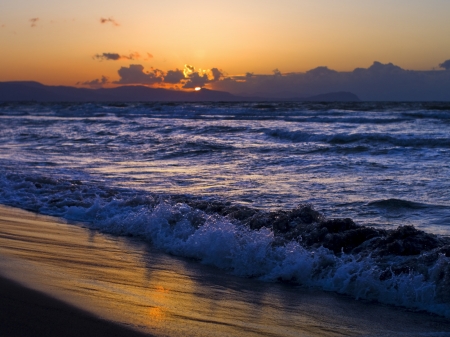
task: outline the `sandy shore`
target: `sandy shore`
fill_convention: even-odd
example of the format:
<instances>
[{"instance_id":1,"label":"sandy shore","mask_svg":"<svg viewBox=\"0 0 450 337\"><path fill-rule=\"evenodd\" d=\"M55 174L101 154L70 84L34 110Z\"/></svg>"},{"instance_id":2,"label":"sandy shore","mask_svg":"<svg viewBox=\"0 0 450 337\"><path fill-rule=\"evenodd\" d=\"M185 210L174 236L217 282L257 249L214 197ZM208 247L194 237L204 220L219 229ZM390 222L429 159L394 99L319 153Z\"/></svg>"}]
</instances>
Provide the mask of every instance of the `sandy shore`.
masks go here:
<instances>
[{"instance_id":1,"label":"sandy shore","mask_svg":"<svg viewBox=\"0 0 450 337\"><path fill-rule=\"evenodd\" d=\"M76 292L87 284L80 284L76 274L71 274L69 270L80 270L84 272L90 267L83 263L89 262L92 254L90 247L95 239L89 240L89 231L78 226L68 225L58 219L39 215L18 209L0 205L0 337L25 336L152 336L148 333L137 332L131 323L129 327L115 315L104 315L102 309L92 310L93 306L92 302L98 301L95 296L79 296ZM92 268L100 276L101 265Z\"/></svg>"},{"instance_id":2,"label":"sandy shore","mask_svg":"<svg viewBox=\"0 0 450 337\"><path fill-rule=\"evenodd\" d=\"M443 318L380 305L353 300L347 297L323 292L239 278L189 260L163 254L142 241L105 235L81 226L67 224L61 219L44 216L0 205L0 276L0 321L0 337L19 336L155 336L229 337L288 336L319 336L323 337L346 336L450 336L450 321Z\"/></svg>"},{"instance_id":3,"label":"sandy shore","mask_svg":"<svg viewBox=\"0 0 450 337\"><path fill-rule=\"evenodd\" d=\"M135 331L109 321L98 318L84 311L48 296L42 293L29 289L15 282L0 276L0 336L16 337L43 336L47 337L76 336L95 336L99 337L104 336L129 336L127 337L150 336Z\"/></svg>"}]
</instances>

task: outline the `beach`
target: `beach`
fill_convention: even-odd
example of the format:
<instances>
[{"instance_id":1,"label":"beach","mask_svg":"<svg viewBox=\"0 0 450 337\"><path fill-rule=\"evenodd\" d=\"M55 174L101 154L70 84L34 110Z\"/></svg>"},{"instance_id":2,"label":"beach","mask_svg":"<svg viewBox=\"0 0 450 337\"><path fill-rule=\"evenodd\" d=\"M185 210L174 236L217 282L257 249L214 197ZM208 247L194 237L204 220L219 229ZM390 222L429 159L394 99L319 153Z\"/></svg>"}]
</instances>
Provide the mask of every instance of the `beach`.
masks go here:
<instances>
[{"instance_id":1,"label":"beach","mask_svg":"<svg viewBox=\"0 0 450 337\"><path fill-rule=\"evenodd\" d=\"M4 276L1 281L1 336L56 336L60 335L75 336L105 335L114 336L137 336L141 334L163 336L255 336L260 335L283 336L426 336L433 333L443 336L450 334L450 322L443 318L354 300L350 298L319 291L234 277L212 268L157 252L139 240L113 237L101 234L76 224L68 224L61 219L40 215L10 207L0 206L0 273Z\"/></svg>"},{"instance_id":2,"label":"beach","mask_svg":"<svg viewBox=\"0 0 450 337\"><path fill-rule=\"evenodd\" d=\"M77 301L71 296L54 287L54 283L35 268L41 268L39 254L35 251L38 235L41 239L41 253L49 258L62 256L63 251L47 249L52 247L51 241L56 237L51 234L52 230L61 231L63 224L59 224L52 218L40 216L22 210L0 206L0 225L1 229L0 260L0 336L143 336L148 335L107 318L86 310L86 306ZM37 264L30 264L28 258L32 260ZM66 259L67 265L72 262ZM54 241L54 247L59 245ZM63 245L68 242L58 242Z\"/></svg>"},{"instance_id":3,"label":"beach","mask_svg":"<svg viewBox=\"0 0 450 337\"><path fill-rule=\"evenodd\" d=\"M99 336L129 336L131 337L148 336L148 334L144 334L104 319L99 318L92 314L53 298L44 293L32 290L6 278L0 277L0 336L17 337L38 336L47 337L72 336Z\"/></svg>"}]
</instances>

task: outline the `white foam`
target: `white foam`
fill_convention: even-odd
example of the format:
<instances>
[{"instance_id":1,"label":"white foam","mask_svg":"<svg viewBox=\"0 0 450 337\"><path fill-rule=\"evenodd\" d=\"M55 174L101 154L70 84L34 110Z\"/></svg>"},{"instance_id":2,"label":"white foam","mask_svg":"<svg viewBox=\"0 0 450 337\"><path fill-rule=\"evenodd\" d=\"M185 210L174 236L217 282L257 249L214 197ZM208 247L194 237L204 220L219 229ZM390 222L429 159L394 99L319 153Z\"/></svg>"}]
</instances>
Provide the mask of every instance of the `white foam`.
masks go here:
<instances>
[{"instance_id":1,"label":"white foam","mask_svg":"<svg viewBox=\"0 0 450 337\"><path fill-rule=\"evenodd\" d=\"M214 266L244 277L256 277L265 281L288 281L303 285L316 287L349 295L359 299L373 300L388 304L404 306L410 308L424 310L450 318L450 303L441 302L437 296L437 288L432 277L426 280L423 275L414 273L397 275L385 280L379 279L383 270L370 258L344 254L337 256L324 247L311 251L307 250L298 243L293 241L281 246L273 244L275 239L273 232L265 228L255 231L231 221L227 218L216 215L208 215L185 204L180 203L173 205L164 201L155 206L121 207L119 201L103 202L98 197L90 208L71 207L67 209L66 217L79 220L90 221L97 229L114 234L140 236L165 252L196 259L202 263ZM428 271L430 275L438 273L442 264L448 264L448 258L443 258ZM205 223L198 227L192 225L192 219L201 219Z\"/></svg>"}]
</instances>

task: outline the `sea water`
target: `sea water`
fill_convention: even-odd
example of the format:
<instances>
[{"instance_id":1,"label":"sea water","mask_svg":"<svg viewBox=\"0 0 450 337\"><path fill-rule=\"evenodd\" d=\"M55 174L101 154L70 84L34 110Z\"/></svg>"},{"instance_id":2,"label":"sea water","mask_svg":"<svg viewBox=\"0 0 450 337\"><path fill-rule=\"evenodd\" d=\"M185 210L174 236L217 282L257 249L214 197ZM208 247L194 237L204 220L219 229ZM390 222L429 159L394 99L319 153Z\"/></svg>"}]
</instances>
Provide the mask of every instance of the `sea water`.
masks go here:
<instances>
[{"instance_id":1,"label":"sea water","mask_svg":"<svg viewBox=\"0 0 450 337\"><path fill-rule=\"evenodd\" d=\"M358 298L430 312L450 317L450 163L450 105L442 103L191 103L67 104L13 103L0 105L0 203L88 224L92 228L112 234L134 236L165 252L193 259L235 275L267 281L284 282L342 293Z\"/></svg>"}]
</instances>

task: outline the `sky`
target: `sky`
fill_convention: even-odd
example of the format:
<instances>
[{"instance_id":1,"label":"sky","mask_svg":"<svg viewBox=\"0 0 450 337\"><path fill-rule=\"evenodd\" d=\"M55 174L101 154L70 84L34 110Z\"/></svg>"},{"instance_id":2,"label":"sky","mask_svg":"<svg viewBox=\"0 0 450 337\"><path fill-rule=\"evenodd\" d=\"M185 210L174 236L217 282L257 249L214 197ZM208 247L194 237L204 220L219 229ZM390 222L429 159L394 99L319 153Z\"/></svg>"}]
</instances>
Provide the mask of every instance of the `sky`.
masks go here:
<instances>
[{"instance_id":1,"label":"sky","mask_svg":"<svg viewBox=\"0 0 450 337\"><path fill-rule=\"evenodd\" d=\"M272 88L242 87L246 74L255 76L303 74L320 66L340 72L350 72L357 68L369 69L376 61L386 65L390 63L403 69L416 71L445 70L445 61L450 59L450 1L446 0L238 0L167 0L163 1L143 0L82 0L72 1L50 0L0 0L0 81L34 80L44 84L95 87L125 84L140 84L180 89L198 86L233 91L255 92ZM236 85L231 85L223 79L233 79Z\"/></svg>"}]
</instances>

